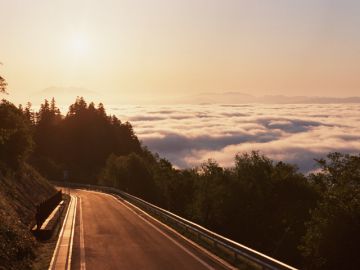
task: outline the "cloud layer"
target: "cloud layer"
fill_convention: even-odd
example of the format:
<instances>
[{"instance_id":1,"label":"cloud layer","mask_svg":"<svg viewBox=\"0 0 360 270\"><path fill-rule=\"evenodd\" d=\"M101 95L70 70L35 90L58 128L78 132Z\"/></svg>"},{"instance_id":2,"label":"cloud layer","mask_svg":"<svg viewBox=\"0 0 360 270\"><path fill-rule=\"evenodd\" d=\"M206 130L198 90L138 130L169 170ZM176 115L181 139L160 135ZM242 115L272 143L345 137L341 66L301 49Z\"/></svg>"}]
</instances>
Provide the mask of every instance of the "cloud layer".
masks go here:
<instances>
[{"instance_id":1,"label":"cloud layer","mask_svg":"<svg viewBox=\"0 0 360 270\"><path fill-rule=\"evenodd\" d=\"M240 104L238 105L187 105L165 106L131 106L113 107L111 111L122 119L131 121L140 140L152 150L167 158L180 168L196 166L209 158L213 158L224 166L231 166L237 153L258 150L276 160L281 160L297 164L304 173L315 169L314 158L322 157L332 151L337 151L349 153L360 153L360 104L272 105Z\"/></svg>"}]
</instances>

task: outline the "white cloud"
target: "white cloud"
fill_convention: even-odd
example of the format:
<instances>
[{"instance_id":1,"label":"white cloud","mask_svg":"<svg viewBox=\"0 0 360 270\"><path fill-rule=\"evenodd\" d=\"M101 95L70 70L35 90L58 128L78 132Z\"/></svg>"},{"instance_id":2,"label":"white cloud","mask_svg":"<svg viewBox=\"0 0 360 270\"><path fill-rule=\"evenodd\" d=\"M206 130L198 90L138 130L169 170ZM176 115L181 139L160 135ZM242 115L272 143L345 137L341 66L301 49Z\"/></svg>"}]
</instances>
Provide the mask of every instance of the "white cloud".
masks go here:
<instances>
[{"instance_id":1,"label":"white cloud","mask_svg":"<svg viewBox=\"0 0 360 270\"><path fill-rule=\"evenodd\" d=\"M325 156L328 152L335 151L354 153L360 152L360 104L350 104L292 105L283 105L189 105L165 106L126 106L121 108L114 108L113 113L120 116L122 120L130 120L140 140L152 150L167 158L179 167L186 167L198 165L209 158L214 158L221 164L225 166L232 166L235 153L258 150L276 160L281 160L297 164L303 172L314 169L315 163L313 159Z\"/></svg>"}]
</instances>

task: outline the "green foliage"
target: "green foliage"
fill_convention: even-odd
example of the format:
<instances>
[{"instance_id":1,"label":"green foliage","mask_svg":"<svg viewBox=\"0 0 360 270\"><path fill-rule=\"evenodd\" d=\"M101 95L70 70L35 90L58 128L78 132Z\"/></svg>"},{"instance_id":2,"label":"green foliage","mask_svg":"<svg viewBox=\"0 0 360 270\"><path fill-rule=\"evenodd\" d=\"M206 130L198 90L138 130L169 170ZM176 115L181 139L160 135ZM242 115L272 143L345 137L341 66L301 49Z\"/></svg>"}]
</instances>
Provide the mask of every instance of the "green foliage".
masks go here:
<instances>
[{"instance_id":1,"label":"green foliage","mask_svg":"<svg viewBox=\"0 0 360 270\"><path fill-rule=\"evenodd\" d=\"M140 144L133 131L132 127L129 122L123 123L114 116L107 116L103 105L100 103L96 109L94 103L87 104L83 98L77 98L74 104L69 107L69 111L66 116L62 116L53 99L50 104L47 100L41 106L40 110L36 115L34 123L36 148L32 157L32 162L43 174L51 179L61 179L64 170L69 171L71 179L76 179L76 181L85 181L93 183L104 165L107 159L111 154L122 155L126 155L134 152L139 153L141 150Z\"/></svg>"},{"instance_id":2,"label":"green foliage","mask_svg":"<svg viewBox=\"0 0 360 270\"><path fill-rule=\"evenodd\" d=\"M195 169L188 169L179 171L175 170L167 170L168 178L163 179L163 181L160 180L161 175L157 175L157 184L164 182L161 184L164 188L165 193L157 192L161 195L164 196L166 200L166 204L163 204L162 206L179 215L193 219L196 219L195 213L194 200L196 192L196 188L195 186L198 175Z\"/></svg>"},{"instance_id":3,"label":"green foliage","mask_svg":"<svg viewBox=\"0 0 360 270\"><path fill-rule=\"evenodd\" d=\"M195 181L196 194L194 204L194 219L204 224L211 228L221 228L225 221L224 211L226 206L225 202L229 195L228 184L230 180L229 174L214 161L210 159L205 163L202 164L198 172L196 182Z\"/></svg>"},{"instance_id":4,"label":"green foliage","mask_svg":"<svg viewBox=\"0 0 360 270\"><path fill-rule=\"evenodd\" d=\"M327 159L318 160L321 167L321 171L311 177L323 183L324 189L320 203L311 215L311 219L307 224L307 231L303 240L303 244L301 248L306 259L307 263L309 269L358 269L360 262L360 258L358 255L358 244L360 240L360 156L343 155L338 153L331 153Z\"/></svg>"},{"instance_id":5,"label":"green foliage","mask_svg":"<svg viewBox=\"0 0 360 270\"><path fill-rule=\"evenodd\" d=\"M19 166L28 156L32 148L33 143L30 124L24 116L21 110L17 108L12 104L8 101L2 100L0 104L0 162L4 163L11 168L15 168Z\"/></svg>"},{"instance_id":6,"label":"green foliage","mask_svg":"<svg viewBox=\"0 0 360 270\"><path fill-rule=\"evenodd\" d=\"M235 156L235 167L223 172L223 177L228 180L222 182L219 188L224 190L220 197L226 202L217 199L223 206L219 212L223 215L223 222L214 229L238 241L272 256L294 265L300 265L302 260L297 247L305 230L304 223L309 217L309 210L316 204L317 194L302 174L298 173L297 168L292 165L281 162L275 163L257 152L253 152Z\"/></svg>"},{"instance_id":7,"label":"green foliage","mask_svg":"<svg viewBox=\"0 0 360 270\"><path fill-rule=\"evenodd\" d=\"M100 183L119 188L131 194L142 197L148 199L153 195L154 184L152 175L144 158L135 153L131 153L130 155L126 156L119 156L111 155L108 159L106 163L105 169L103 171L100 179Z\"/></svg>"},{"instance_id":8,"label":"green foliage","mask_svg":"<svg viewBox=\"0 0 360 270\"><path fill-rule=\"evenodd\" d=\"M61 162L56 162L56 160L59 155L59 142L61 138L58 128L62 118L59 110L56 106L53 98L50 104L47 100L40 107L39 113L31 113L30 103L24 110L24 115L33 123L34 129L34 140L36 144L32 158L32 164L40 170L42 174L51 179L53 179L60 176L62 171Z\"/></svg>"},{"instance_id":9,"label":"green foliage","mask_svg":"<svg viewBox=\"0 0 360 270\"><path fill-rule=\"evenodd\" d=\"M302 174L298 172L295 166L281 162L275 163L257 152L247 153L235 156L235 167L227 169L222 168L214 160L209 160L201 165L199 169L175 170L168 161L164 160L144 149L142 155L112 156L108 159L100 179L100 184L114 186L141 197L175 213L203 225L208 228L294 265L302 265L301 254L297 248L305 231L305 222L309 220L309 211L315 207L318 199L318 192Z\"/></svg>"}]
</instances>

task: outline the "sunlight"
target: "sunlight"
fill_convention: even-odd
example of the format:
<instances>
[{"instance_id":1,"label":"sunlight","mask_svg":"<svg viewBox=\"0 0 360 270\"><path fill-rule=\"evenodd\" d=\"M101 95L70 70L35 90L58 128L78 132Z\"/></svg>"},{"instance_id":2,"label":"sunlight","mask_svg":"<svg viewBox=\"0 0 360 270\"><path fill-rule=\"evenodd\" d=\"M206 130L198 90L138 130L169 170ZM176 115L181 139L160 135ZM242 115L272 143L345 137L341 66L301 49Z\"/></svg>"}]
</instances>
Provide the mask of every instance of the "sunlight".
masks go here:
<instances>
[{"instance_id":1,"label":"sunlight","mask_svg":"<svg viewBox=\"0 0 360 270\"><path fill-rule=\"evenodd\" d=\"M91 47L91 43L88 37L83 34L74 34L68 41L68 49L70 54L75 57L83 57L87 56L90 52Z\"/></svg>"}]
</instances>

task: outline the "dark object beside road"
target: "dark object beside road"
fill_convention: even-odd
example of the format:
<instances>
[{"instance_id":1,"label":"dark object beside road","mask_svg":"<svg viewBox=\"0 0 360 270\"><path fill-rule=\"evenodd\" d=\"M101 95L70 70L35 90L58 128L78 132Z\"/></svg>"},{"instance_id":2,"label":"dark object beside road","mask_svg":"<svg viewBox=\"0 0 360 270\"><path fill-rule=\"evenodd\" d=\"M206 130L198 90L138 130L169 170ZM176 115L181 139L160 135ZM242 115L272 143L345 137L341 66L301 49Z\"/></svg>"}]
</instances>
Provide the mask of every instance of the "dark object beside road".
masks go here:
<instances>
[{"instance_id":1,"label":"dark object beside road","mask_svg":"<svg viewBox=\"0 0 360 270\"><path fill-rule=\"evenodd\" d=\"M50 239L60 219L61 214L63 210L64 206L62 198L62 191L60 190L50 198L42 202L36 206L36 212L35 216L36 226L32 230L32 232L37 239L42 240L46 240ZM52 213L58 206L57 212L53 214L50 220L45 224L44 223L49 217Z\"/></svg>"}]
</instances>

